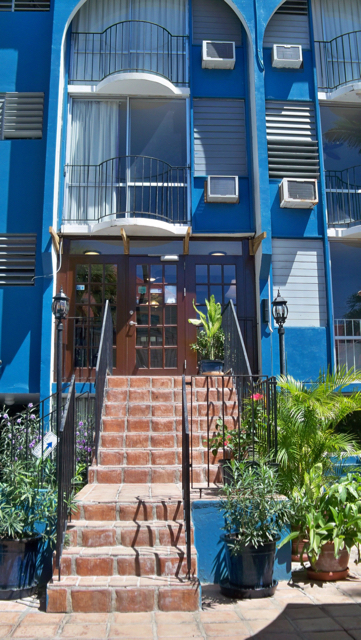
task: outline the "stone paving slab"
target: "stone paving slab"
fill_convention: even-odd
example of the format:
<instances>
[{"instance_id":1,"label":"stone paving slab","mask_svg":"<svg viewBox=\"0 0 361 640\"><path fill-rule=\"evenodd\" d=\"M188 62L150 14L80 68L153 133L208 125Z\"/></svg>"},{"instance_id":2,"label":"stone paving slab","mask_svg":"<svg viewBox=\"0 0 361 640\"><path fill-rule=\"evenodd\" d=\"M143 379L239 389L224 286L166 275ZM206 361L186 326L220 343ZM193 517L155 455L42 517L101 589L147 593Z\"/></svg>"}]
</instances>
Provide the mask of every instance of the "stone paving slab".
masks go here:
<instances>
[{"instance_id":1,"label":"stone paving slab","mask_svg":"<svg viewBox=\"0 0 361 640\"><path fill-rule=\"evenodd\" d=\"M184 612L114 613L88 613L58 614L44 613L42 604L34 597L15 602L0 602L0 639L35 640L63 639L68 640L114 640L118 638L133 640L146 638L152 640L189 639L247 640L251 638L258 640L361 640L361 568L352 565L351 574L347 580L335 583L309 582L304 571L299 565L294 565L293 581L280 583L273 598L239 601L229 599L221 595L218 585L203 586L203 606L201 611L189 613Z\"/></svg>"}]
</instances>

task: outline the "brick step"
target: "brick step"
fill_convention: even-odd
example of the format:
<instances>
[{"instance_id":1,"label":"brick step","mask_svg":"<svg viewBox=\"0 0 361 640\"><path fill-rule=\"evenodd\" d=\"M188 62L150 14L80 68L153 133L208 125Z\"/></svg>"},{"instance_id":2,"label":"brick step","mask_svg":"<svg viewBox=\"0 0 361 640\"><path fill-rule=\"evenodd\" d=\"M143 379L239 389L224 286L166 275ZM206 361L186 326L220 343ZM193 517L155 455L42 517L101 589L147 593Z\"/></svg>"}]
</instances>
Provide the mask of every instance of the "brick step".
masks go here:
<instances>
[{"instance_id":1,"label":"brick step","mask_svg":"<svg viewBox=\"0 0 361 640\"><path fill-rule=\"evenodd\" d=\"M163 403L143 403L111 402L107 401L104 406L104 415L107 417L130 417L137 418L158 417L162 418L169 417L182 417L182 405L173 402ZM234 400L231 400L222 402L218 401L212 402L197 402L193 403L192 410L189 402L188 409L189 415L192 411L194 417L206 417L208 412L209 417L218 417L221 415L234 417L238 415L238 403Z\"/></svg>"},{"instance_id":2,"label":"brick step","mask_svg":"<svg viewBox=\"0 0 361 640\"><path fill-rule=\"evenodd\" d=\"M113 403L124 403L128 402L131 404L138 403L142 404L151 402L152 404L163 403L169 403L182 404L182 393L181 389L126 389L108 388L106 394L106 402ZM209 388L207 393L207 388L201 389L193 389L191 395L191 389L187 387L187 394L188 402L190 402L192 397L193 402L206 402L208 397L208 402L235 401L237 398L236 388L225 388Z\"/></svg>"},{"instance_id":3,"label":"brick step","mask_svg":"<svg viewBox=\"0 0 361 640\"><path fill-rule=\"evenodd\" d=\"M186 552L185 548L176 547L142 547L136 548L116 545L112 547L72 547L64 550L61 560L61 576L106 576L119 575L148 576L152 575L163 576L185 576L187 572ZM192 551L192 575L196 576L196 552L193 546Z\"/></svg>"},{"instance_id":4,"label":"brick step","mask_svg":"<svg viewBox=\"0 0 361 640\"><path fill-rule=\"evenodd\" d=\"M183 521L141 521L136 523L128 521L96 521L78 520L68 524L67 532L71 547L107 547L119 545L127 547L148 547L167 546L176 547L185 545L185 540L184 525Z\"/></svg>"},{"instance_id":5,"label":"brick step","mask_svg":"<svg viewBox=\"0 0 361 640\"><path fill-rule=\"evenodd\" d=\"M137 376L109 376L108 381L108 388L121 389L182 389L182 376L169 377L153 376L155 377ZM205 377L202 376L198 377L193 377L192 384L193 388L198 388L203 389L210 388L233 388L234 385L232 376L211 376ZM191 378L186 375L186 382L190 382Z\"/></svg>"},{"instance_id":6,"label":"brick step","mask_svg":"<svg viewBox=\"0 0 361 640\"><path fill-rule=\"evenodd\" d=\"M138 433L177 433L181 434L182 428L182 417L157 418L125 417L115 417L103 416L102 421L103 435L110 433L115 434L126 434L130 435ZM208 420L206 416L200 417L192 416L192 431L197 432L202 431L207 432L208 423L210 430L214 430L219 416L210 416ZM225 425L230 428L236 428L238 424L238 415L230 416L224 415L224 421ZM189 426L191 423L191 415L189 412Z\"/></svg>"},{"instance_id":7,"label":"brick step","mask_svg":"<svg viewBox=\"0 0 361 640\"><path fill-rule=\"evenodd\" d=\"M173 466L182 464L182 449L179 447L175 449L153 449L149 448L119 449L99 448L99 464L103 466L127 465L131 467L133 466L150 465L154 467L161 466ZM192 452L192 463L196 465L207 464L207 447L197 448L193 447ZM219 459L223 458L223 454L221 450L215 458L211 453L209 458L210 464L217 464Z\"/></svg>"},{"instance_id":8,"label":"brick step","mask_svg":"<svg viewBox=\"0 0 361 640\"><path fill-rule=\"evenodd\" d=\"M113 521L118 520L123 522L154 521L152 520L167 521L177 521L183 519L183 504L181 500L160 499L152 501L149 499L140 498L142 499L134 500L128 502L124 500L119 501L115 500L103 501L97 503L93 501L82 501L78 503L78 509L76 513L72 515L72 520L103 521Z\"/></svg>"},{"instance_id":9,"label":"brick step","mask_svg":"<svg viewBox=\"0 0 361 640\"><path fill-rule=\"evenodd\" d=\"M162 483L180 483L182 479L182 470L180 465L158 466L159 467L145 466L129 466L122 464L114 466L110 465L106 466L101 465L90 467L88 471L88 483L108 484L129 483L127 484ZM206 482L207 464L202 465L194 465L192 470L194 482ZM210 482L221 482L221 473L218 465L210 465Z\"/></svg>"},{"instance_id":10,"label":"brick step","mask_svg":"<svg viewBox=\"0 0 361 640\"><path fill-rule=\"evenodd\" d=\"M63 576L60 581L55 577L53 583L47 585L47 612L65 613L80 612L88 613L113 612L140 612L157 610L164 611L195 611L199 609L200 605L201 588L197 579L188 580L171 576L149 576L145 577L125 576L100 577L96 576L81 577L73 576Z\"/></svg>"}]
</instances>

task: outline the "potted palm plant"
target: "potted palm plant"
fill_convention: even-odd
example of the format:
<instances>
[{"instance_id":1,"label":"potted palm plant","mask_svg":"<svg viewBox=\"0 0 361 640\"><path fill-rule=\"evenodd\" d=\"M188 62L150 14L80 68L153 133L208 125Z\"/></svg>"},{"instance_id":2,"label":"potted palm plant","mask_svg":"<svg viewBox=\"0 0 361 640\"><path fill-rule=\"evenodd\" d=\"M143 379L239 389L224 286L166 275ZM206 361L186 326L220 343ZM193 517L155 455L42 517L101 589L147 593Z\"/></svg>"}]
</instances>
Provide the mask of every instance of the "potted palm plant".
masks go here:
<instances>
[{"instance_id":1,"label":"potted palm plant","mask_svg":"<svg viewBox=\"0 0 361 640\"><path fill-rule=\"evenodd\" d=\"M216 303L214 295L211 295L210 300L205 300L207 311L207 316L197 308L193 299L193 307L200 318L189 319L188 322L198 327L204 327L198 333L196 343L191 344L191 349L197 352L199 361L199 373L204 374L218 374L223 371L224 341L224 333L221 327L222 323L222 312L220 303Z\"/></svg>"},{"instance_id":2,"label":"potted palm plant","mask_svg":"<svg viewBox=\"0 0 361 640\"><path fill-rule=\"evenodd\" d=\"M262 462L256 465L249 465L246 461L231 461L233 477L232 483L223 487L223 497L219 504L225 518L225 534L223 538L225 545L225 557L228 573L228 581L221 583L221 591L225 594L234 597L264 597L274 594L277 584L273 579L273 572L277 541L284 526L290 522L291 508L288 500L279 495L279 486L275 469Z\"/></svg>"}]
</instances>

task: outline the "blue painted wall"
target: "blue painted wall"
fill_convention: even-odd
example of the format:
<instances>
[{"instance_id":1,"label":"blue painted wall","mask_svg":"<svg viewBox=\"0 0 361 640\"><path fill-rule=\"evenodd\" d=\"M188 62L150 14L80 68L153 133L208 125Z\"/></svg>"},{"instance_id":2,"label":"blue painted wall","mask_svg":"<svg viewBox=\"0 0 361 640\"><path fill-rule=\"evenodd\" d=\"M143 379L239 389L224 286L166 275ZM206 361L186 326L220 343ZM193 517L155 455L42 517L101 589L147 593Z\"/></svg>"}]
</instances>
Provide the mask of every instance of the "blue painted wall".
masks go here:
<instances>
[{"instance_id":1,"label":"blue painted wall","mask_svg":"<svg viewBox=\"0 0 361 640\"><path fill-rule=\"evenodd\" d=\"M233 70L202 69L202 64L201 45L192 45L192 91L193 97L204 97L245 98L246 77L245 58L245 51L244 47L236 47L236 63Z\"/></svg>"},{"instance_id":2,"label":"blue painted wall","mask_svg":"<svg viewBox=\"0 0 361 640\"><path fill-rule=\"evenodd\" d=\"M198 576L201 583L217 583L222 579L227 578L227 574L224 556L224 544L221 539L221 535L223 535L224 517L218 508L218 501L199 500L192 503L192 517L194 529L194 541L197 553ZM288 580L291 576L291 542L278 550L276 554L274 573L274 579L279 580ZM286 529L281 533L281 539L287 536L290 530Z\"/></svg>"},{"instance_id":3,"label":"blue painted wall","mask_svg":"<svg viewBox=\"0 0 361 640\"><path fill-rule=\"evenodd\" d=\"M315 96L314 85L312 56L311 51L303 51L304 64L302 69L282 69L272 67L271 60L271 49L264 49L265 79L265 94L267 100L290 100L301 101L314 100Z\"/></svg>"},{"instance_id":4,"label":"blue painted wall","mask_svg":"<svg viewBox=\"0 0 361 640\"><path fill-rule=\"evenodd\" d=\"M281 208L280 204L279 187L280 181L274 180L270 180L271 220L272 218L272 236L279 238L312 238L316 237L321 238L323 235L323 227L322 204L321 202L312 209L301 209ZM318 185L319 190L320 192L320 185Z\"/></svg>"},{"instance_id":5,"label":"blue painted wall","mask_svg":"<svg viewBox=\"0 0 361 640\"><path fill-rule=\"evenodd\" d=\"M227 232L231 233L240 232L250 232L254 231L254 224L250 199L249 186L249 178L239 178L239 204L204 203L204 182L207 177L196 177L194 180L194 186L192 192L193 212L192 223L193 232L200 233L210 232L208 233Z\"/></svg>"}]
</instances>

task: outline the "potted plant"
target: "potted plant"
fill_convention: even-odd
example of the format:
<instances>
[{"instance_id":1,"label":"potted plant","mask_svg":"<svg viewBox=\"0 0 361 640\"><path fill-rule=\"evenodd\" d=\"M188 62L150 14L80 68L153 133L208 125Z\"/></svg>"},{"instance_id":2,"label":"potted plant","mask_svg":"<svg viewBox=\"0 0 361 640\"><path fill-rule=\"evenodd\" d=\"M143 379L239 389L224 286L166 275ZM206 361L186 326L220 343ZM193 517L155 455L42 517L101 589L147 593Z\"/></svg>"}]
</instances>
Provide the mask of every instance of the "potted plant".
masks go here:
<instances>
[{"instance_id":1,"label":"potted plant","mask_svg":"<svg viewBox=\"0 0 361 640\"><path fill-rule=\"evenodd\" d=\"M199 360L199 373L209 375L222 373L223 369L224 343L224 333L221 327L222 323L222 312L220 303L216 303L214 295L211 295L210 300L205 300L207 311L207 316L202 312L196 308L194 300L193 305L195 312L199 314L199 318L193 319L189 319L188 322L198 327L203 327L203 330L199 331L197 337L197 342L190 345L192 350L197 352Z\"/></svg>"},{"instance_id":2,"label":"potted plant","mask_svg":"<svg viewBox=\"0 0 361 640\"><path fill-rule=\"evenodd\" d=\"M289 523L291 512L289 500L279 495L279 486L275 469L263 462L256 465L251 465L244 461L231 461L233 476L232 484L223 486L223 497L219 504L225 518L225 534L223 538L225 545L225 556L229 579L226 584L221 584L221 589L224 593L241 597L261 597L273 594L277 585L272 578L277 541L284 526Z\"/></svg>"},{"instance_id":3,"label":"potted plant","mask_svg":"<svg viewBox=\"0 0 361 640\"><path fill-rule=\"evenodd\" d=\"M307 553L311 566L307 568L308 578L331 581L342 579L347 576L350 553L352 546L361 544L361 475L350 473L336 482L332 481L322 487L319 493L312 502L304 518L303 526L308 539L304 545L303 553ZM285 539L284 543L295 538L295 531ZM360 549L358 548L358 561L360 561Z\"/></svg>"}]
</instances>

